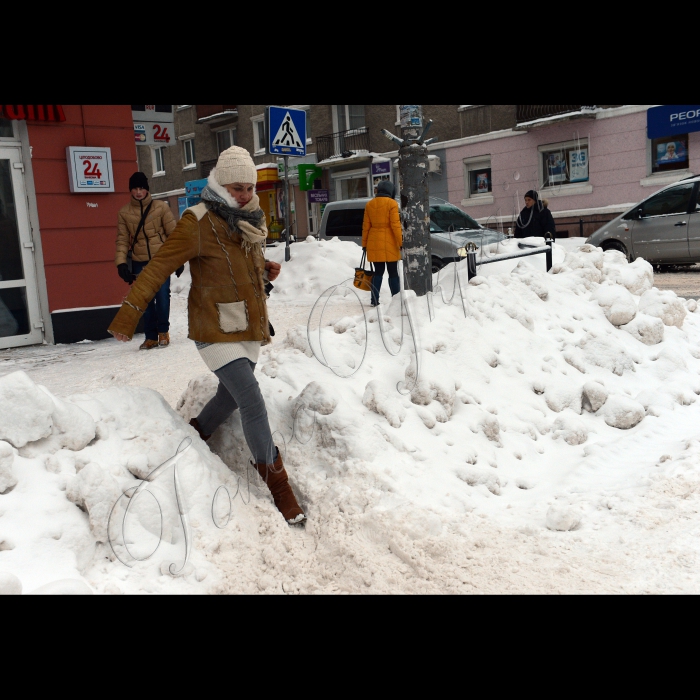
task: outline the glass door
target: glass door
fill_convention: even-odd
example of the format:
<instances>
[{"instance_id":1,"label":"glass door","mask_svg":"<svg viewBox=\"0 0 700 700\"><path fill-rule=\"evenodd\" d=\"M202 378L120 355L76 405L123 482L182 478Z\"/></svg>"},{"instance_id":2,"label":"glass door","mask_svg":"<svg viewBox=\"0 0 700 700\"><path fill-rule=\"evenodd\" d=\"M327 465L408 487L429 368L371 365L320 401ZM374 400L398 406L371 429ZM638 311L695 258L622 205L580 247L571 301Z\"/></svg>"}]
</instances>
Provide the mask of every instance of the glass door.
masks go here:
<instances>
[{"instance_id":1,"label":"glass door","mask_svg":"<svg viewBox=\"0 0 700 700\"><path fill-rule=\"evenodd\" d=\"M33 246L27 208L22 161L19 147L0 146L0 348L4 348L39 343L43 341L43 325L39 308Z\"/></svg>"}]
</instances>

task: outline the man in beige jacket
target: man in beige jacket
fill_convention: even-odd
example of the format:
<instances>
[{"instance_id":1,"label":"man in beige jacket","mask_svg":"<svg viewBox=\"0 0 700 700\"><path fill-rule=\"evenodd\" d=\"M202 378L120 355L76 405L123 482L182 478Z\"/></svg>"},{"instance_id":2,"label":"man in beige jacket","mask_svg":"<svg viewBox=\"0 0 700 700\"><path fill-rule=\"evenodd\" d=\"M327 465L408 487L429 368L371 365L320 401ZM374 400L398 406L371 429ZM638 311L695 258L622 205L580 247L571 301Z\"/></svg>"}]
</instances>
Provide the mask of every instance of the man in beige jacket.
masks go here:
<instances>
[{"instance_id":1,"label":"man in beige jacket","mask_svg":"<svg viewBox=\"0 0 700 700\"><path fill-rule=\"evenodd\" d=\"M149 192L149 181L142 172L132 174L129 183L132 201L120 210L118 217L118 230L115 261L119 275L127 284L132 284L136 278L157 252L176 226L176 222L168 204L160 200L153 200ZM168 279L148 305L144 315L145 341L139 348L147 350L169 346L170 279ZM183 268L179 268L176 273L178 277L182 274Z\"/></svg>"}]
</instances>

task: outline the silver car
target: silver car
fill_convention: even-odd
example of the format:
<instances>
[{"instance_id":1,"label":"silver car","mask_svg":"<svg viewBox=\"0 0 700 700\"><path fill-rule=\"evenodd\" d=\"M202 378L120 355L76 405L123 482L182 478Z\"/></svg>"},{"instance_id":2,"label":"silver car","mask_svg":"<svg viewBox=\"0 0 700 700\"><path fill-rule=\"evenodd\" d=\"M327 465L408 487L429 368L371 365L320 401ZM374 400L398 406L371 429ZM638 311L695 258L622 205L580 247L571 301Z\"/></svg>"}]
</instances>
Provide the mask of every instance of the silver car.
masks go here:
<instances>
[{"instance_id":1,"label":"silver car","mask_svg":"<svg viewBox=\"0 0 700 700\"><path fill-rule=\"evenodd\" d=\"M629 261L642 258L655 265L688 265L700 262L700 201L699 196L700 176L692 176L665 188L638 204L634 208L605 225L590 237L586 242L607 250L617 250L626 255Z\"/></svg>"},{"instance_id":2,"label":"silver car","mask_svg":"<svg viewBox=\"0 0 700 700\"><path fill-rule=\"evenodd\" d=\"M460 260L464 254L464 249L470 241L478 247L502 241L507 237L497 231L484 228L459 208L441 199L430 198L430 225L432 256L432 268L434 273L449 263ZM319 232L319 238L324 239L336 238L361 244L365 208L370 199L353 199L326 204Z\"/></svg>"}]
</instances>

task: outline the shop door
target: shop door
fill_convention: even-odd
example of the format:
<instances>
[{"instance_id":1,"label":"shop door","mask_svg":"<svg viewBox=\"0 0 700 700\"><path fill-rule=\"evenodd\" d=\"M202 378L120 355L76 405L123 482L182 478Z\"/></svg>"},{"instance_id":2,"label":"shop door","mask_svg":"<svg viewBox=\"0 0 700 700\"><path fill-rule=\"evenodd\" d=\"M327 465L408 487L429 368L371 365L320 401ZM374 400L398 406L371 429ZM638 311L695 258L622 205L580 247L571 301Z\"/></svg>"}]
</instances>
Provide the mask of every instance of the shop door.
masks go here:
<instances>
[{"instance_id":1,"label":"shop door","mask_svg":"<svg viewBox=\"0 0 700 700\"><path fill-rule=\"evenodd\" d=\"M35 272L34 251L29 223L22 162L19 148L0 146L0 348L40 343L43 339L43 325L40 312Z\"/></svg>"},{"instance_id":2,"label":"shop door","mask_svg":"<svg viewBox=\"0 0 700 700\"><path fill-rule=\"evenodd\" d=\"M634 223L632 234L634 258L640 257L652 263L689 263L688 231L689 209L694 188L694 183L686 183L666 190L654 196L642 204L641 218Z\"/></svg>"}]
</instances>

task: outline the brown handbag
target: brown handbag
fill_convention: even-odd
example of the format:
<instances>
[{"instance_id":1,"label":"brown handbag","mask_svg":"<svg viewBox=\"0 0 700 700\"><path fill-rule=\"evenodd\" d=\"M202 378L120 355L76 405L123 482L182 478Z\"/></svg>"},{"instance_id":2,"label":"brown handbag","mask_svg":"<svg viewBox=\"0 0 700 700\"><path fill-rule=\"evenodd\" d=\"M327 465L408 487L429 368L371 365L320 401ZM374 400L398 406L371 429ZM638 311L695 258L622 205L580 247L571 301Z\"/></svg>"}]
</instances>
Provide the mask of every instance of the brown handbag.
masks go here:
<instances>
[{"instance_id":1,"label":"brown handbag","mask_svg":"<svg viewBox=\"0 0 700 700\"><path fill-rule=\"evenodd\" d=\"M372 280L375 273L371 262L370 265L373 268L369 270L365 270L366 258L366 251L363 251L360 267L355 268L355 273L353 285L357 288L364 291L371 291Z\"/></svg>"}]
</instances>

